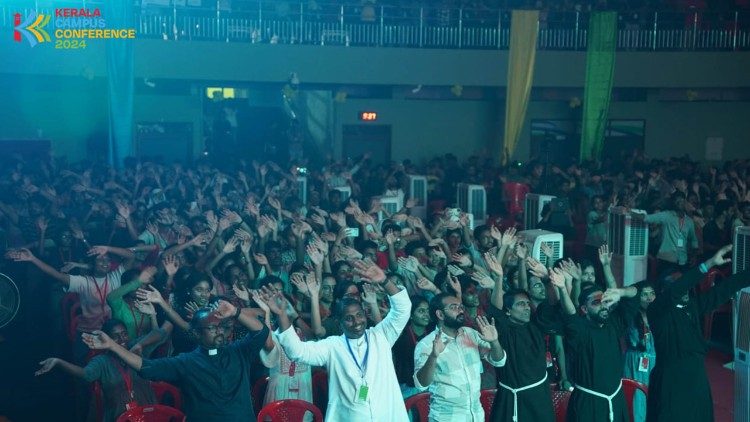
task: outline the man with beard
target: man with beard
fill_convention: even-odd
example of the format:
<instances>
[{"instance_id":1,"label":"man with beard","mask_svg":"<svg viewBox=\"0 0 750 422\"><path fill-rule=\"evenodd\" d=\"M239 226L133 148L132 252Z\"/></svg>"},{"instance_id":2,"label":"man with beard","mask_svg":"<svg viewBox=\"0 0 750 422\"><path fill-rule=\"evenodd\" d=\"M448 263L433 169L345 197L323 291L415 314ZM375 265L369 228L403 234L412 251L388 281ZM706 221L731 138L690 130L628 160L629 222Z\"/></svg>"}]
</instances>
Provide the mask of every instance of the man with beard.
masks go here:
<instances>
[{"instance_id":1,"label":"man with beard","mask_svg":"<svg viewBox=\"0 0 750 422\"><path fill-rule=\"evenodd\" d=\"M436 329L418 342L414 354L415 365L414 384L419 389L431 392L429 421L468 421L481 422L486 419L480 400L481 355L493 366L498 368L506 363L506 355L498 340L498 334L493 321L489 322L485 317L478 317L477 321L480 332L464 326L465 314L460 300L454 296L446 293L441 293L430 300L430 315L437 325Z\"/></svg>"},{"instance_id":2,"label":"man with beard","mask_svg":"<svg viewBox=\"0 0 750 422\"><path fill-rule=\"evenodd\" d=\"M254 421L254 412L251 399L250 366L259 350L269 339L269 330L257 317L263 311L256 309L240 309L221 299L214 308L203 308L197 311L190 323L191 332L200 346L194 350L174 357L150 360L130 352L101 331L96 331L92 334L84 334L84 340L90 348L107 350L115 354L128 365L139 372L141 377L151 380L166 381L179 387L184 398L184 411L189 421ZM225 333L231 329L233 318L252 332L240 340L227 345Z\"/></svg>"},{"instance_id":3,"label":"man with beard","mask_svg":"<svg viewBox=\"0 0 750 422\"><path fill-rule=\"evenodd\" d=\"M572 361L570 365L571 376L575 384L575 389L570 398L567 415L567 421L578 422L588 421L595 422L623 422L629 420L622 390L622 368L624 362L619 340L626 334L627 324L634 316L637 310L634 301L626 301L617 308L612 307L623 298L634 298L637 294L637 289L633 286L625 288L610 288L604 291L596 285L588 285L582 289L579 298L581 315L577 315L561 270L556 268L550 272L550 279L559 291L563 313L564 334Z\"/></svg>"},{"instance_id":4,"label":"man with beard","mask_svg":"<svg viewBox=\"0 0 750 422\"><path fill-rule=\"evenodd\" d=\"M547 378L547 343L545 335L553 324L550 322L555 312L551 306L546 303L546 288L539 277L530 277L529 282L529 292L519 289L513 289L503 292L502 276L496 278L489 313L493 318L500 336L500 343L509 356L507 364L496 369L499 385L493 406L491 421L527 421L550 422L554 421L554 413ZM490 259L490 266L502 273L502 269L495 261Z\"/></svg>"},{"instance_id":5,"label":"man with beard","mask_svg":"<svg viewBox=\"0 0 750 422\"><path fill-rule=\"evenodd\" d=\"M648 308L647 314L658 359L650 377L647 411L647 422L694 421L714 421L711 390L705 369L704 361L708 346L701 333L703 315L714 310L729 300L736 291L750 285L750 273L746 271L734 275L718 283L708 291L690 298L689 291L701 281L710 268L728 263L731 259L723 257L731 251L732 245L723 247L711 258L697 268L687 272L659 293Z\"/></svg>"}]
</instances>

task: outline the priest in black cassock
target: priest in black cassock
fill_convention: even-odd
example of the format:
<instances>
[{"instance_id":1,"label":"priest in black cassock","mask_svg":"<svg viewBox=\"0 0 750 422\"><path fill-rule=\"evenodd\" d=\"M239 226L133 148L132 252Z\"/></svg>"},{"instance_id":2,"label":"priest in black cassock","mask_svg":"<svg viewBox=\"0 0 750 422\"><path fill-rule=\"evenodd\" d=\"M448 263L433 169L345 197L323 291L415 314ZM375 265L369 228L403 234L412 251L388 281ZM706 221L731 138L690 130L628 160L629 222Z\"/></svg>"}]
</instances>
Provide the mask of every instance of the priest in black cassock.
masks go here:
<instances>
[{"instance_id":1,"label":"priest in black cassock","mask_svg":"<svg viewBox=\"0 0 750 422\"><path fill-rule=\"evenodd\" d=\"M496 368L499 384L491 415L491 421L516 421L553 422L555 418L547 375L545 334L552 328L551 319L557 316L550 304L542 302L532 314L532 305L528 294L525 290L513 289L503 292L502 277L496 280L488 315L494 318L501 345L508 355L505 366Z\"/></svg>"},{"instance_id":2,"label":"priest in black cassock","mask_svg":"<svg viewBox=\"0 0 750 422\"><path fill-rule=\"evenodd\" d=\"M570 374L576 386L568 403L567 422L622 422L629 421L622 388L623 354L620 345L620 340L626 333L627 322L633 318L637 309L635 301L625 300L618 306L614 306L623 298L634 298L637 294L637 289L632 286L625 288L608 288L604 293L598 285L589 285L582 290L579 296L579 302L582 315L578 315L565 285L564 277L559 269L554 269L550 274L551 281L557 287L560 294L563 313L564 334L571 359Z\"/></svg>"},{"instance_id":3,"label":"priest in black cassock","mask_svg":"<svg viewBox=\"0 0 750 422\"><path fill-rule=\"evenodd\" d=\"M723 257L733 249L730 245L722 248L711 258L697 268L688 271L657 295L656 300L648 307L648 318L654 339L656 352L658 359L650 377L647 407L647 422L654 422L706 422L714 420L711 390L705 369L704 360L708 347L701 333L700 324L703 314L714 310L728 301L737 290L750 285L750 272L744 271L718 283L708 291L691 298L688 292L699 283L710 268L728 263L730 259Z\"/></svg>"}]
</instances>

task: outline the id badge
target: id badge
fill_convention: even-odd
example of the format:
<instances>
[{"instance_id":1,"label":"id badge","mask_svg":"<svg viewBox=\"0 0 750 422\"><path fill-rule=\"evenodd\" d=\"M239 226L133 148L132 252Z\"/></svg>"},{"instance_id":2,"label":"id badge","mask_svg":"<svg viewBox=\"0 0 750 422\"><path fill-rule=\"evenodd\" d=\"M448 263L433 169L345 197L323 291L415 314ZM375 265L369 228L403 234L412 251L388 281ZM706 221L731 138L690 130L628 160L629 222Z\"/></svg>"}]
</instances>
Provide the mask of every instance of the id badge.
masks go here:
<instances>
[{"instance_id":1,"label":"id badge","mask_svg":"<svg viewBox=\"0 0 750 422\"><path fill-rule=\"evenodd\" d=\"M366 384L362 384L356 391L355 403L361 403L359 404L366 403L367 401L369 392L369 388Z\"/></svg>"},{"instance_id":2,"label":"id badge","mask_svg":"<svg viewBox=\"0 0 750 422\"><path fill-rule=\"evenodd\" d=\"M553 367L554 365L553 359L551 354L550 352L546 352L546 364L547 368Z\"/></svg>"},{"instance_id":3,"label":"id badge","mask_svg":"<svg viewBox=\"0 0 750 422\"><path fill-rule=\"evenodd\" d=\"M643 372L648 372L649 368L649 362L650 360L648 356L641 356L639 360L638 371Z\"/></svg>"},{"instance_id":4,"label":"id badge","mask_svg":"<svg viewBox=\"0 0 750 422\"><path fill-rule=\"evenodd\" d=\"M682 248L684 247L685 242L683 237L679 237L677 240L677 247Z\"/></svg>"}]
</instances>

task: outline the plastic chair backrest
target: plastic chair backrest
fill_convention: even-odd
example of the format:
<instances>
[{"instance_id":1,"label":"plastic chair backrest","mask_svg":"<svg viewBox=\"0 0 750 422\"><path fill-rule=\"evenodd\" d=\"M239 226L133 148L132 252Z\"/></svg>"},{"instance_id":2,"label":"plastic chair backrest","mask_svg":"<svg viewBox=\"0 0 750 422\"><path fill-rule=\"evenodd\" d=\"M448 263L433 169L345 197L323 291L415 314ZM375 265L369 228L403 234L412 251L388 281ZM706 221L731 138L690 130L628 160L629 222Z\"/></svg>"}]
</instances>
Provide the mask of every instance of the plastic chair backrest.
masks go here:
<instances>
[{"instance_id":1,"label":"plastic chair backrest","mask_svg":"<svg viewBox=\"0 0 750 422\"><path fill-rule=\"evenodd\" d=\"M717 277L723 276L722 275L721 271L716 268L711 268L701 281L698 286L697 291L701 293L705 292L711 289L715 284Z\"/></svg>"},{"instance_id":2,"label":"plastic chair backrest","mask_svg":"<svg viewBox=\"0 0 750 422\"><path fill-rule=\"evenodd\" d=\"M269 377L265 376L258 379L254 384L252 390L252 397L253 404L256 414L260 411L263 406L264 402L265 394L267 389Z\"/></svg>"},{"instance_id":3,"label":"plastic chair backrest","mask_svg":"<svg viewBox=\"0 0 750 422\"><path fill-rule=\"evenodd\" d=\"M428 422L429 411L430 393L426 392L422 392L410 397L405 400L405 405L407 413L409 413L416 408L419 418L419 422Z\"/></svg>"},{"instance_id":4,"label":"plastic chair backrest","mask_svg":"<svg viewBox=\"0 0 750 422\"><path fill-rule=\"evenodd\" d=\"M274 422L295 422L302 421L306 412L312 412L314 422L323 422L322 412L313 404L302 400L290 399L272 402L265 406L258 414L257 421L262 422L269 418Z\"/></svg>"},{"instance_id":5,"label":"plastic chair backrest","mask_svg":"<svg viewBox=\"0 0 750 422\"><path fill-rule=\"evenodd\" d=\"M61 305L61 314L63 321L65 332L68 338L72 343L75 339L76 333L75 327L72 326L77 316L81 314L81 309L79 297L78 293L68 293L63 296L60 303Z\"/></svg>"},{"instance_id":6,"label":"plastic chair backrest","mask_svg":"<svg viewBox=\"0 0 750 422\"><path fill-rule=\"evenodd\" d=\"M485 389L481 390L480 397L480 402L484 410L485 414L485 420L488 421L491 415L492 409L496 395L498 389Z\"/></svg>"},{"instance_id":7,"label":"plastic chair backrest","mask_svg":"<svg viewBox=\"0 0 750 422\"><path fill-rule=\"evenodd\" d=\"M556 422L566 422L567 416L567 411L568 403L571 393L572 392L566 391L557 391L553 390L552 392L553 404L556 418Z\"/></svg>"},{"instance_id":8,"label":"plastic chair backrest","mask_svg":"<svg viewBox=\"0 0 750 422\"><path fill-rule=\"evenodd\" d=\"M630 421L634 421L633 408L633 403L634 397L636 390L642 391L647 398L648 394L648 387L641 383L631 379L623 378L622 380L623 386L623 390L630 420Z\"/></svg>"},{"instance_id":9,"label":"plastic chair backrest","mask_svg":"<svg viewBox=\"0 0 750 422\"><path fill-rule=\"evenodd\" d=\"M179 389L173 385L165 382L151 382L151 387L155 395L158 404L165 405L181 410L182 410L182 404L181 393Z\"/></svg>"},{"instance_id":10,"label":"plastic chair backrest","mask_svg":"<svg viewBox=\"0 0 750 422\"><path fill-rule=\"evenodd\" d=\"M146 406L139 406L131 408L118 417L117 422L184 422L186 419L185 415L179 410L168 406L160 405L148 405Z\"/></svg>"}]
</instances>

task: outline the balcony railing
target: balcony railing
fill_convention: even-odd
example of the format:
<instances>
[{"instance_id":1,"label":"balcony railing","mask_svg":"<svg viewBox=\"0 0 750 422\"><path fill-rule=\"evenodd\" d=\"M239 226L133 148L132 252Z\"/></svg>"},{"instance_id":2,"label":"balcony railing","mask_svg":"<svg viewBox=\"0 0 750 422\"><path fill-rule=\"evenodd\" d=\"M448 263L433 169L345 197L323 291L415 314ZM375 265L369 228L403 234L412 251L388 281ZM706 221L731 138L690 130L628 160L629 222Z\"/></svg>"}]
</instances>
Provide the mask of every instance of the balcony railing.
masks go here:
<instances>
[{"instance_id":1,"label":"balcony railing","mask_svg":"<svg viewBox=\"0 0 750 422\"><path fill-rule=\"evenodd\" d=\"M230 42L423 48L462 49L509 49L511 11L507 10L492 10L421 8L327 4L296 3L275 1L236 1L232 10L224 0L218 0L213 8L188 6L194 0L174 0L188 5L157 5L153 1L166 2L170 0L152 0L149 4L137 7L135 27L139 38L187 41L196 40ZM617 45L619 50L632 51L727 51L750 50L750 11L735 11L722 13L690 12L620 12ZM551 12L541 11L538 48L544 50L586 50L588 14L581 12ZM101 2L80 1L75 3L65 2L41 3L6 3L0 6L0 27L13 26L13 13L54 13L52 9L64 7L90 8L103 7Z\"/></svg>"}]
</instances>

